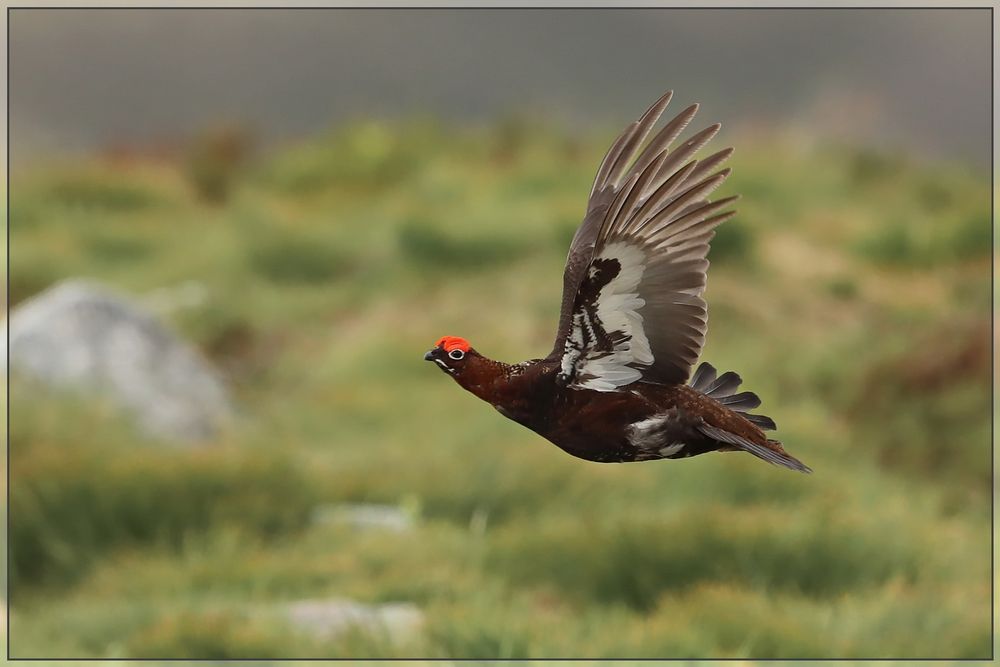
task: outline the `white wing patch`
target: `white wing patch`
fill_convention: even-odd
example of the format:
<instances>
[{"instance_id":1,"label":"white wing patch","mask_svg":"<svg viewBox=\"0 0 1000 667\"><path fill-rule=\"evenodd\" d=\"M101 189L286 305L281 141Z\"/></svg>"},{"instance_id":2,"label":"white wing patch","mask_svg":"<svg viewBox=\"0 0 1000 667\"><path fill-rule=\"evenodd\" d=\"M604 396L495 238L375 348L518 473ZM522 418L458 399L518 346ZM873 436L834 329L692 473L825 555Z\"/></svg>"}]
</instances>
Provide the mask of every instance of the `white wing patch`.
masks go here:
<instances>
[{"instance_id":1,"label":"white wing patch","mask_svg":"<svg viewBox=\"0 0 1000 667\"><path fill-rule=\"evenodd\" d=\"M617 260L620 270L611 281L602 287L596 299L596 309L593 314L586 308L577 309L573 317L573 327L561 363L561 370L565 376L579 378L572 386L600 391L611 391L641 379L641 372L632 365L649 366L654 360L647 337L643 329L643 319L640 312L646 301L638 295L638 289L645 267L645 256L642 249L624 242L615 242L605 247L588 268L588 277L594 280L600 260ZM601 332L614 342L611 350L594 348L593 343L601 338Z\"/></svg>"},{"instance_id":2,"label":"white wing patch","mask_svg":"<svg viewBox=\"0 0 1000 667\"><path fill-rule=\"evenodd\" d=\"M653 129L670 100L670 92L659 99L639 119L629 125L608 150L596 176L584 220L574 236L563 277L564 287L557 338L549 360L560 359L558 385L612 391L638 379L658 384L678 384L686 382L704 344L708 308L702 296L706 284L707 256L715 228L736 213L726 208L736 199L732 196L712 201L708 198L729 177L730 169L718 169L733 153L727 148L702 158L694 157L720 130L716 123L673 146L695 115L699 105L691 105L653 134Z\"/></svg>"}]
</instances>

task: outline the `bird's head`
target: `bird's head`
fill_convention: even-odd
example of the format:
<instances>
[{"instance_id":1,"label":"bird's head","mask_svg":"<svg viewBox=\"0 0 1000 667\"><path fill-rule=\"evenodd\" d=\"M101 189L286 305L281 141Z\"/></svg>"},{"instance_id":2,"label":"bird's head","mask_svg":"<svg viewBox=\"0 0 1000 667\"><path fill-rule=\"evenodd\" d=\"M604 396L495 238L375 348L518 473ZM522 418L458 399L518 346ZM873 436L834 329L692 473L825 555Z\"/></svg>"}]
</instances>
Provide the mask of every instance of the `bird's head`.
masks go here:
<instances>
[{"instance_id":1,"label":"bird's head","mask_svg":"<svg viewBox=\"0 0 1000 667\"><path fill-rule=\"evenodd\" d=\"M457 378L467 369L470 362L477 353L471 347L468 341L462 338L453 336L444 336L437 341L434 348L425 353L424 359L435 363L445 372Z\"/></svg>"}]
</instances>

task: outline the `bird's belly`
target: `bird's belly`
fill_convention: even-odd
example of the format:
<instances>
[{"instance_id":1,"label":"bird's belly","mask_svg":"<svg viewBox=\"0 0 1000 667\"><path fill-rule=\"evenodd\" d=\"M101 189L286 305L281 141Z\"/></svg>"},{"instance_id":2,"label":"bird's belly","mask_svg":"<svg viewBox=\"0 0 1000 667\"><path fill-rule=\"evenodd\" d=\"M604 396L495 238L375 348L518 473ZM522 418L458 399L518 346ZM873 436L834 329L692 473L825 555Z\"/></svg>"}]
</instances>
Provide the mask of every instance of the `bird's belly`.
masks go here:
<instances>
[{"instance_id":1,"label":"bird's belly","mask_svg":"<svg viewBox=\"0 0 1000 667\"><path fill-rule=\"evenodd\" d=\"M666 458L685 458L710 451L705 446L706 440L695 427L699 419L676 407L657 412L644 419L631 423L626 430L629 442L636 450L636 460L652 460Z\"/></svg>"},{"instance_id":2,"label":"bird's belly","mask_svg":"<svg viewBox=\"0 0 1000 667\"><path fill-rule=\"evenodd\" d=\"M560 409L550 412L544 420L528 426L573 456L596 462L623 462L649 460L663 458L683 458L694 454L699 448L692 446L698 438L696 431L690 427L690 417L676 408L653 405L638 394L631 392L604 393L588 391L569 393Z\"/></svg>"}]
</instances>

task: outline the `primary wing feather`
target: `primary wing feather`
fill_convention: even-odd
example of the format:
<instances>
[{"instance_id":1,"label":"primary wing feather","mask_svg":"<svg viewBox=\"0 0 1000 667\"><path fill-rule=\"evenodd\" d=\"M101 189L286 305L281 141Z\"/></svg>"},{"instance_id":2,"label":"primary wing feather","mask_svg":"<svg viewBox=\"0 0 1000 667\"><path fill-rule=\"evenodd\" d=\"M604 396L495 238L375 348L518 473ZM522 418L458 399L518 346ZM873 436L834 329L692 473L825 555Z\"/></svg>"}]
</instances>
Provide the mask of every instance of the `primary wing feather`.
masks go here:
<instances>
[{"instance_id":1,"label":"primary wing feather","mask_svg":"<svg viewBox=\"0 0 1000 667\"><path fill-rule=\"evenodd\" d=\"M606 155L595 178L586 215L571 244L564 277L564 289L559 331L550 358L560 360L562 382L607 392L639 380L658 383L683 383L701 352L707 323L707 307L701 296L705 288L708 246L716 227L735 213L725 209L736 197L710 202L708 197L729 176L729 169L715 171L733 152L729 147L698 162L693 156L720 130L718 123L696 133L674 149L669 148L694 117L698 105L690 106L669 122L643 147L644 142L671 99L668 92L623 131Z\"/></svg>"},{"instance_id":2,"label":"primary wing feather","mask_svg":"<svg viewBox=\"0 0 1000 667\"><path fill-rule=\"evenodd\" d=\"M561 356L570 325L575 297L585 272L592 258L598 234L612 200L621 188L621 178L625 169L635 158L643 141L648 135L671 100L673 92L669 90L660 98L636 121L627 126L605 154L594 180L585 217L572 239L567 258L563 281L563 295L557 337L550 358ZM662 130L652 142L661 140ZM677 132L683 131L683 125Z\"/></svg>"}]
</instances>

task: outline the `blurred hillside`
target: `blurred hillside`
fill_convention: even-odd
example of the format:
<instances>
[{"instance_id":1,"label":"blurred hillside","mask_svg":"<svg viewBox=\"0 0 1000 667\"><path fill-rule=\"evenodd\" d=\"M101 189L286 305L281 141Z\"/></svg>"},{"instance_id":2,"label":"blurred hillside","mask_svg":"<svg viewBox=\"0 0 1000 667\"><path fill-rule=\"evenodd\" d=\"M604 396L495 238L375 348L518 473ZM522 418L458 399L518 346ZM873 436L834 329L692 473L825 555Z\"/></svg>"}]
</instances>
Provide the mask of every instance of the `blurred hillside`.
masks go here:
<instances>
[{"instance_id":1,"label":"blurred hillside","mask_svg":"<svg viewBox=\"0 0 1000 667\"><path fill-rule=\"evenodd\" d=\"M16 168L70 152L86 153L110 142L158 142L184 136L217 119L236 120L254 126L265 143L316 133L333 119L370 118L404 119L422 113L457 124L489 124L504 114L531 111L585 128L613 127L668 86L704 104L707 112L731 129L738 124L796 125L849 143L909 151L918 156L960 160L984 170L992 163L989 147L992 36L989 8L942 8L895 7L562 9L520 8L274 9L250 11L176 7L170 10L13 8L10 14L10 80L11 164Z\"/></svg>"},{"instance_id":2,"label":"blurred hillside","mask_svg":"<svg viewBox=\"0 0 1000 667\"><path fill-rule=\"evenodd\" d=\"M947 164L919 164L902 156L803 143L765 131L720 137L738 148L722 195L741 192L740 216L724 225L713 245L708 290L711 318L705 360L740 372L779 424L778 437L817 472L799 476L736 453L637 465L601 465L575 460L463 392L421 357L442 334L465 335L483 354L514 361L545 354L555 331L563 259L608 135L582 139L526 121L510 120L489 129L456 133L430 122L350 125L274 154L254 157L251 137L234 129L209 132L176 159L124 152L17 173L11 182L11 306L66 277L89 276L145 298L194 283L203 297L162 314L226 374L242 417L237 425L208 447L175 450L140 441L132 426L94 396L52 395L15 376L11 383L11 655L235 658L296 656L563 657L986 657L990 650L990 339L990 192L984 175ZM415 604L427 614L423 633L401 644L357 633L335 641L296 635L275 611L288 601L323 597ZM355 530L322 517L345 501L396 504L415 524L409 531Z\"/></svg>"}]
</instances>

